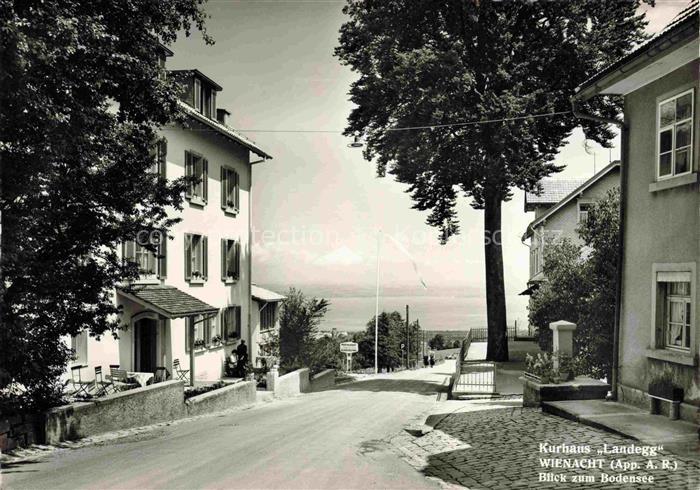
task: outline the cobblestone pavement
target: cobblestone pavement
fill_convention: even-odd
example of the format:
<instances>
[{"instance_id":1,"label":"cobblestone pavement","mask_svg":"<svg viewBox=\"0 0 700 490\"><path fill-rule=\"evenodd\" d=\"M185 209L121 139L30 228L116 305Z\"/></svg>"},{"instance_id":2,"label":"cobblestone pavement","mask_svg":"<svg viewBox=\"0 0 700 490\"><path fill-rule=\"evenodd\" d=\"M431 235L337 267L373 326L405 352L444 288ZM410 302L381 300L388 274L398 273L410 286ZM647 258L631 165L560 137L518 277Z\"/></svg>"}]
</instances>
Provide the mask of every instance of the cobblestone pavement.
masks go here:
<instances>
[{"instance_id":1,"label":"cobblestone pavement","mask_svg":"<svg viewBox=\"0 0 700 490\"><path fill-rule=\"evenodd\" d=\"M449 414L437 423L433 431L421 437L414 437L406 433L396 435L391 441L392 449L406 461L427 476L441 480L448 486L457 485L472 489L561 488L612 488L700 489L700 465L698 461L678 456L662 450L655 456L644 456L640 454L598 454L598 450L619 448L642 447L642 443L542 412L538 409L525 409L519 407L481 410ZM568 460L572 464L576 460L598 459L602 469L560 468L547 469L542 466L542 459ZM556 446L563 444L590 447L591 454L569 454L541 452L540 443ZM626 476L653 476L653 483L612 481L602 482L601 473L611 477ZM632 469L611 468L610 464L616 460L629 464L638 463L640 467ZM593 482L572 482L574 475L586 475L594 478ZM566 481L542 481L540 475L548 473L552 479L564 474ZM664 459L672 469L662 468Z\"/></svg>"}]
</instances>

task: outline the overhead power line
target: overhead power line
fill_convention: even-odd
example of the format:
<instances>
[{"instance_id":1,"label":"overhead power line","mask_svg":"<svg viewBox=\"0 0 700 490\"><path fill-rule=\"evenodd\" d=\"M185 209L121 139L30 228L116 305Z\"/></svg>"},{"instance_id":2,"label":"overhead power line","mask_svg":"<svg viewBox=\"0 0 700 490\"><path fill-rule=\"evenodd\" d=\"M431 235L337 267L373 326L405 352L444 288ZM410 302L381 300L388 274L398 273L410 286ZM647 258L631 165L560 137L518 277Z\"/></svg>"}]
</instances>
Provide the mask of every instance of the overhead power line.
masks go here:
<instances>
[{"instance_id":1,"label":"overhead power line","mask_svg":"<svg viewBox=\"0 0 700 490\"><path fill-rule=\"evenodd\" d=\"M503 118L487 119L440 124L431 124L415 126L388 128L384 131L390 132L448 128L451 127L461 127L475 125L514 121L547 117L569 114L572 112L567 110L547 113L533 114ZM344 130L308 129L245 129L229 128L239 133L313 133L342 134ZM214 129L206 128L188 128L192 131L214 131Z\"/></svg>"}]
</instances>

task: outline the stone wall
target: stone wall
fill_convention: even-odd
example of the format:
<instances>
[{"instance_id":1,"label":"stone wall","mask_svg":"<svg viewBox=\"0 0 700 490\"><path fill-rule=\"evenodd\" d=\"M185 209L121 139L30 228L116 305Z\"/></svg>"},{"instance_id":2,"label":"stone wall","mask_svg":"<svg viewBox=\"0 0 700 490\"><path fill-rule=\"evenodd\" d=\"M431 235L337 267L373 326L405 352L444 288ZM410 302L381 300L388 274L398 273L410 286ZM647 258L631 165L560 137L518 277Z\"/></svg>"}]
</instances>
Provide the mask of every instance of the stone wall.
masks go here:
<instances>
[{"instance_id":1,"label":"stone wall","mask_svg":"<svg viewBox=\"0 0 700 490\"><path fill-rule=\"evenodd\" d=\"M274 380L274 391L275 397L286 397L295 396L310 391L309 368L303 368L278 377Z\"/></svg>"},{"instance_id":2,"label":"stone wall","mask_svg":"<svg viewBox=\"0 0 700 490\"><path fill-rule=\"evenodd\" d=\"M331 388L335 386L335 381L336 371L333 369L328 369L323 371L312 376L310 380L310 391L314 392L323 390Z\"/></svg>"},{"instance_id":3,"label":"stone wall","mask_svg":"<svg viewBox=\"0 0 700 490\"><path fill-rule=\"evenodd\" d=\"M169 381L105 396L94 401L78 403L54 408L45 414L45 443L54 444L62 441L79 439L87 436L182 418L187 414L184 402L184 381Z\"/></svg>"},{"instance_id":4,"label":"stone wall","mask_svg":"<svg viewBox=\"0 0 700 490\"><path fill-rule=\"evenodd\" d=\"M249 381L232 384L185 400L186 411L188 416L192 416L218 412L235 407L250 405L256 401L256 387L254 382Z\"/></svg>"},{"instance_id":5,"label":"stone wall","mask_svg":"<svg viewBox=\"0 0 700 490\"><path fill-rule=\"evenodd\" d=\"M39 418L33 415L14 415L0 418L0 452L9 451L18 447L25 447L38 442L43 442L42 436L40 428Z\"/></svg>"}]
</instances>

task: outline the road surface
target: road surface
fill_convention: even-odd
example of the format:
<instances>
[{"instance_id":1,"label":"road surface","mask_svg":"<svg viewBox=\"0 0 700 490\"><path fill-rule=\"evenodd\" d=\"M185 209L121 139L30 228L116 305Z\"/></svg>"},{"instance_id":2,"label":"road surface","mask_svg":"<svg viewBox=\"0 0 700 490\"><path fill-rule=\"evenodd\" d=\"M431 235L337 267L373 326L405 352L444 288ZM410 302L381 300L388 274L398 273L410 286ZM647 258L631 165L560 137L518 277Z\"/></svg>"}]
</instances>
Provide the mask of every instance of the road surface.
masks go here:
<instances>
[{"instance_id":1,"label":"road surface","mask_svg":"<svg viewBox=\"0 0 700 490\"><path fill-rule=\"evenodd\" d=\"M94 446L57 451L35 462L13 465L2 469L1 488L97 488L101 489L184 488L290 488L320 489L341 488L439 488L436 482L427 479L389 450L386 440L433 406L438 392L444 391L450 369L443 364L430 369L386 375L337 387L332 390L264 404L224 415L202 418Z\"/></svg>"}]
</instances>

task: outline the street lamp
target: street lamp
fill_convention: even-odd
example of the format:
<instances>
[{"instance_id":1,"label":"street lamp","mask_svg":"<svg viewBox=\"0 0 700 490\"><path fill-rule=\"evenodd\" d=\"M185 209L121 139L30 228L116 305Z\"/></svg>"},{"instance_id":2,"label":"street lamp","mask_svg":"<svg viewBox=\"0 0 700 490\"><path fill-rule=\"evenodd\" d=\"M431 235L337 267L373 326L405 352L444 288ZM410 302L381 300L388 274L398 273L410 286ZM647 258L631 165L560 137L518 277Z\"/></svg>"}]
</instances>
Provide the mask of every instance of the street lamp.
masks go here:
<instances>
[{"instance_id":1,"label":"street lamp","mask_svg":"<svg viewBox=\"0 0 700 490\"><path fill-rule=\"evenodd\" d=\"M346 145L351 148L362 148L364 144L363 144L360 133L354 133L356 134L353 136L353 140L350 144Z\"/></svg>"}]
</instances>

